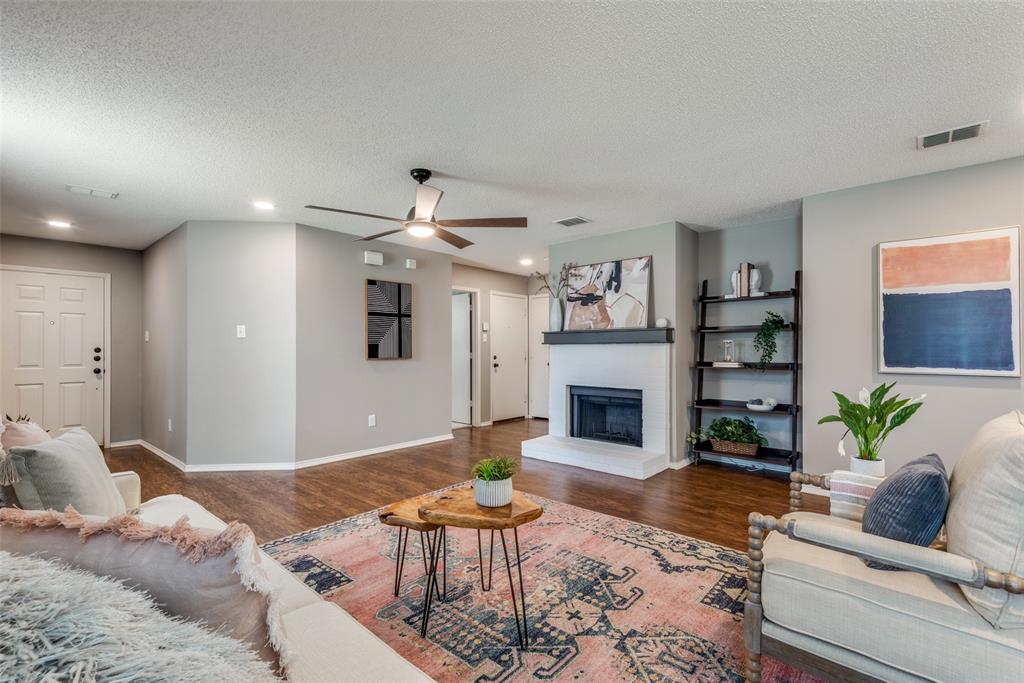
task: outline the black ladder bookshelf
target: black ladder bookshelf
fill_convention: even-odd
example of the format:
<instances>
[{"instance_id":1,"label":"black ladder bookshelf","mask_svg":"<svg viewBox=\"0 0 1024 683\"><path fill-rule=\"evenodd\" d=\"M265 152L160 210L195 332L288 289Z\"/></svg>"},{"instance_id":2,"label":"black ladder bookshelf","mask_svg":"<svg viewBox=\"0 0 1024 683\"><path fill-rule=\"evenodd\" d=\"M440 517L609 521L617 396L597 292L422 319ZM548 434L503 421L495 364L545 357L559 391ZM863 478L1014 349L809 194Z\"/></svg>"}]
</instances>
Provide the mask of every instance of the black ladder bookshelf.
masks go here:
<instances>
[{"instance_id":1,"label":"black ladder bookshelf","mask_svg":"<svg viewBox=\"0 0 1024 683\"><path fill-rule=\"evenodd\" d=\"M786 417L790 423L790 448L760 447L754 456L737 455L715 451L709 441L690 446L690 454L694 464L700 463L702 456L706 454L764 463L787 464L793 472L801 468L801 453L797 450L799 418L800 357L801 271L795 271L793 288L785 290L770 291L760 296L740 297L711 296L708 292L708 280L702 282L698 300L698 324L695 332L694 387L691 408L691 431L703 426L704 412L710 411L714 414L722 411L748 413L755 413L746 407L746 401L705 397L704 392L705 373L725 370L734 371L761 372L757 363L747 362L740 367L715 367L712 360L706 358L708 335L755 332L760 328L760 324L719 326L707 326L707 312L710 305L778 299L793 299L792 319L784 325L783 331L792 333L792 360L787 362L772 362L766 367L765 372L784 372L790 374L790 404L780 403L771 411L757 414Z\"/></svg>"}]
</instances>

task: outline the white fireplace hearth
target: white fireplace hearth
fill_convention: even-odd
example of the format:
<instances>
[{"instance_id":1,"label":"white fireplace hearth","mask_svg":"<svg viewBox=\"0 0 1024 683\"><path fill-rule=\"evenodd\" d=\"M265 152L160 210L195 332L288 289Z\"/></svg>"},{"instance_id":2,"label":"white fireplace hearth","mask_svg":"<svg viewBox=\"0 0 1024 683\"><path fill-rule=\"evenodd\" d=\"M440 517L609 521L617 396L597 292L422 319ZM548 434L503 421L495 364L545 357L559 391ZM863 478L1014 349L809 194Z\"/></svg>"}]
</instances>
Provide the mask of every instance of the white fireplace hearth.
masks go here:
<instances>
[{"instance_id":1,"label":"white fireplace hearth","mask_svg":"<svg viewBox=\"0 0 1024 683\"><path fill-rule=\"evenodd\" d=\"M553 343L549 349L549 434L522 442L522 457L570 465L637 479L646 479L668 468L672 441L671 428L671 398L672 344L666 343ZM642 447L607 441L572 437L570 387L640 390L642 398Z\"/></svg>"}]
</instances>

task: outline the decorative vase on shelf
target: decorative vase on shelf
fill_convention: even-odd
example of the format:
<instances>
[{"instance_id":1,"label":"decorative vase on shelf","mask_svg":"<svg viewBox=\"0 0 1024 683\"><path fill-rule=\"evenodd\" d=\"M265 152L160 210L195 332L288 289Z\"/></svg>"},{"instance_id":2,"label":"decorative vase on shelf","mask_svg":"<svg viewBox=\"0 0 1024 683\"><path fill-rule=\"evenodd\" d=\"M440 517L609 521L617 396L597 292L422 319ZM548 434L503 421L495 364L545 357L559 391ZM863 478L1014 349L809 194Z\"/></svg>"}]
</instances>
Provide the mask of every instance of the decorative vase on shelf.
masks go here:
<instances>
[{"instance_id":1,"label":"decorative vase on shelf","mask_svg":"<svg viewBox=\"0 0 1024 683\"><path fill-rule=\"evenodd\" d=\"M880 458L873 460L864 459L856 456L850 456L850 471L856 473L880 478L885 477L885 460Z\"/></svg>"},{"instance_id":2,"label":"decorative vase on shelf","mask_svg":"<svg viewBox=\"0 0 1024 683\"><path fill-rule=\"evenodd\" d=\"M513 496L512 478L500 480L487 481L479 479L474 480L474 486L475 500L478 505L486 507L501 507L511 503Z\"/></svg>"},{"instance_id":3,"label":"decorative vase on shelf","mask_svg":"<svg viewBox=\"0 0 1024 683\"><path fill-rule=\"evenodd\" d=\"M549 313L549 331L562 331L563 321L562 301L558 298L551 298Z\"/></svg>"}]
</instances>

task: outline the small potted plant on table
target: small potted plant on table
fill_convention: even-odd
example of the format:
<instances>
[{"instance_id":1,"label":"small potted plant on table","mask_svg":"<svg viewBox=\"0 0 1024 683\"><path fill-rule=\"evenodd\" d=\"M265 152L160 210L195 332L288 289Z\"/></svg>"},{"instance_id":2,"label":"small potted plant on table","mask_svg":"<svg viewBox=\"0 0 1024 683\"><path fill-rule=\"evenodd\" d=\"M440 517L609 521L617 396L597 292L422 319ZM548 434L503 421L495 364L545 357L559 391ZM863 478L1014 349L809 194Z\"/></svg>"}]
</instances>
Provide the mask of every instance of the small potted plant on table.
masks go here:
<instances>
[{"instance_id":1,"label":"small potted plant on table","mask_svg":"<svg viewBox=\"0 0 1024 683\"><path fill-rule=\"evenodd\" d=\"M484 458L473 466L475 499L478 505L486 507L502 507L511 503L513 495L512 479L517 467L515 459L506 457Z\"/></svg>"},{"instance_id":2,"label":"small potted plant on table","mask_svg":"<svg viewBox=\"0 0 1024 683\"><path fill-rule=\"evenodd\" d=\"M860 389L857 403L837 392L833 392L839 407L838 414L825 416L819 420L818 424L841 422L848 428L839 440L837 450L840 456L846 457L844 439L847 434L852 434L856 440L858 451L855 456L850 456L850 469L854 472L879 477L885 477L885 460L879 457L880 448L891 431L908 421L923 404L924 394L916 398L902 398L898 393L886 399L890 390L895 386L894 382L888 385L882 384L870 391L865 388Z\"/></svg>"},{"instance_id":3,"label":"small potted plant on table","mask_svg":"<svg viewBox=\"0 0 1024 683\"><path fill-rule=\"evenodd\" d=\"M706 440L711 442L713 450L720 453L727 454L755 456L760 446L767 446L767 439L762 435L754 422L748 416L741 419L722 417L713 421L707 429L701 429L690 434L689 441L694 445Z\"/></svg>"}]
</instances>

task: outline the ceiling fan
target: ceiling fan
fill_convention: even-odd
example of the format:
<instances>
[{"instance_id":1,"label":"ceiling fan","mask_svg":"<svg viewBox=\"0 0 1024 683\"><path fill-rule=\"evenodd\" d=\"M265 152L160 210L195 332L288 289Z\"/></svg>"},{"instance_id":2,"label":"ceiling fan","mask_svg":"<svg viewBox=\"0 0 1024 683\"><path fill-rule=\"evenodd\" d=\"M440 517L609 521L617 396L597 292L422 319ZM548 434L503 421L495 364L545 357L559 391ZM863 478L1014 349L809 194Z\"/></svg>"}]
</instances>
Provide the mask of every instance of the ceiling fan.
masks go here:
<instances>
[{"instance_id":1,"label":"ceiling fan","mask_svg":"<svg viewBox=\"0 0 1024 683\"><path fill-rule=\"evenodd\" d=\"M314 205L306 205L306 208L386 220L400 223L402 227L361 238L356 241L369 241L404 231L413 236L423 238L435 236L460 249L470 246L474 243L443 228L487 227L508 228L527 228L527 221L525 217L475 218L465 219L435 220L434 212L443 194L441 190L424 184L433 175L429 169L414 168L409 173L419 184L416 189L416 204L409 211L405 219Z\"/></svg>"}]
</instances>

